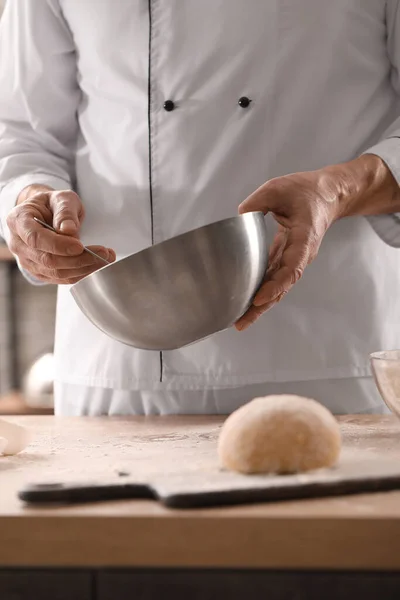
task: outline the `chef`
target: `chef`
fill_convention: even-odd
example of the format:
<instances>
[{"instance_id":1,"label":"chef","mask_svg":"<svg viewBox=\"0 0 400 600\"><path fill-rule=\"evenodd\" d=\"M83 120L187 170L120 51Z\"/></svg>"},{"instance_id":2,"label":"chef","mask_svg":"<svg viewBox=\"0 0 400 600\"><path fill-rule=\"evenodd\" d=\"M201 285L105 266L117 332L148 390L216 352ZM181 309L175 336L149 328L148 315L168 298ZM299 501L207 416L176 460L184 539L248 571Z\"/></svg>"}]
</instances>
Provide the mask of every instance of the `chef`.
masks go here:
<instances>
[{"instance_id":1,"label":"chef","mask_svg":"<svg viewBox=\"0 0 400 600\"><path fill-rule=\"evenodd\" d=\"M400 212L400 9L398 0L279 0L134 0L12 0L6 6L0 33L0 204L2 232L26 277L36 284L58 284L55 401L57 415L110 414L228 413L257 395L288 392L314 397L336 413L383 412L383 407L371 377L368 356L371 351L400 347L400 219L396 213ZM140 351L118 343L97 330L80 312L69 292L69 286L102 265L82 250L85 243L109 260L118 259L196 227L237 214L259 209L268 214L274 233L268 277L247 314L233 328L191 346L170 352ZM59 233L48 232L33 220L34 215L53 225Z\"/></svg>"}]
</instances>

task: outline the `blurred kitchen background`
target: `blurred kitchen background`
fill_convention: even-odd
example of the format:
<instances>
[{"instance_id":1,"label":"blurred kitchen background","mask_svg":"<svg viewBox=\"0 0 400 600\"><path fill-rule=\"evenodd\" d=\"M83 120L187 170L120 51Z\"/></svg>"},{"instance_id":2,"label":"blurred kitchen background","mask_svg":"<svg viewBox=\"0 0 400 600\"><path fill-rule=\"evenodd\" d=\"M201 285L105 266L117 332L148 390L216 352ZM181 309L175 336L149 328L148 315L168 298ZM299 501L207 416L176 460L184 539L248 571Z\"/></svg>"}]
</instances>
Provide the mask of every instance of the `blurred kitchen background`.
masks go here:
<instances>
[{"instance_id":1,"label":"blurred kitchen background","mask_svg":"<svg viewBox=\"0 0 400 600\"><path fill-rule=\"evenodd\" d=\"M52 357L54 334L56 286L33 286L26 282L20 273L13 257L0 236L0 414L52 412ZM6 0L0 0L0 16L3 9Z\"/></svg>"}]
</instances>

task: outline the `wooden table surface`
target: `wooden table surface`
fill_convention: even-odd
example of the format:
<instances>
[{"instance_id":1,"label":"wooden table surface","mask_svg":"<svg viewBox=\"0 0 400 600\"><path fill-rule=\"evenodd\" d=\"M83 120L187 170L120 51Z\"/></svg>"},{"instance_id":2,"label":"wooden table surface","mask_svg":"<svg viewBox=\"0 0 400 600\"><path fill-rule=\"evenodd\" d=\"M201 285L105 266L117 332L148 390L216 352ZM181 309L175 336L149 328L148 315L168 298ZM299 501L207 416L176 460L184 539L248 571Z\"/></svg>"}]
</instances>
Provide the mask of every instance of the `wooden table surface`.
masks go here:
<instances>
[{"instance_id":1,"label":"wooden table surface","mask_svg":"<svg viewBox=\"0 0 400 600\"><path fill-rule=\"evenodd\" d=\"M216 443L222 419L212 417L96 418L58 418L47 416L9 418L32 429L34 440L25 452L15 457L0 457L0 566L51 567L89 566L94 567L227 567L285 569L400 570L400 492L394 492L215 509L181 511L169 510L152 501L125 501L57 508L25 508L17 498L17 490L25 482L108 478L120 470L128 470L133 474L165 468L178 469L189 460L212 465L216 460ZM358 446L368 452L380 452L400 459L400 421L390 416L347 416L340 419L345 446Z\"/></svg>"}]
</instances>

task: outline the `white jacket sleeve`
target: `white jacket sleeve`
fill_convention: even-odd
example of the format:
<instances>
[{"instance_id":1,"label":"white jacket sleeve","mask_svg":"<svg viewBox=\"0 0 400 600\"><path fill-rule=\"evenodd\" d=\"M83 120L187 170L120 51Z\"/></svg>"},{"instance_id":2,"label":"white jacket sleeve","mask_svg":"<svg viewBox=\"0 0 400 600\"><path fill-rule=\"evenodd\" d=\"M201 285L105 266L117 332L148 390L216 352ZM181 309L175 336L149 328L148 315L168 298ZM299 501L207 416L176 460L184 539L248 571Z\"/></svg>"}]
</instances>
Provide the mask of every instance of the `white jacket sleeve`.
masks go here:
<instances>
[{"instance_id":1,"label":"white jacket sleeve","mask_svg":"<svg viewBox=\"0 0 400 600\"><path fill-rule=\"evenodd\" d=\"M74 178L74 160L77 132L77 111L80 95L76 74L77 68L73 39L62 13L59 0L13 0L7 3L0 25L0 232L7 242L9 234L6 224L6 217L15 204L18 194L28 185L34 183L46 184L56 189L66 189L72 187Z\"/></svg>"},{"instance_id":2,"label":"white jacket sleeve","mask_svg":"<svg viewBox=\"0 0 400 600\"><path fill-rule=\"evenodd\" d=\"M399 106L400 104L400 0L387 0L387 50L392 66L392 84L399 96ZM379 156L387 165L391 171L400 186L400 115L392 124L378 143L365 152ZM384 215L373 215L375 216L366 217L378 235L389 245L400 248L400 213Z\"/></svg>"}]
</instances>

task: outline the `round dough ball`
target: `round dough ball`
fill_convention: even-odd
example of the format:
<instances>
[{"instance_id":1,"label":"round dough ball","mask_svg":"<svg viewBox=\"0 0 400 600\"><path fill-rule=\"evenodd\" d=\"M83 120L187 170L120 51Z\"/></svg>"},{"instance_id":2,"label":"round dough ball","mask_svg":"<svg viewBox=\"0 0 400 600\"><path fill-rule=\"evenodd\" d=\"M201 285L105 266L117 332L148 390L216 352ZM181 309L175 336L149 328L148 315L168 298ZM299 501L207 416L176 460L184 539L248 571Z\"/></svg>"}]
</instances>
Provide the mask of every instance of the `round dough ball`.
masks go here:
<instances>
[{"instance_id":1,"label":"round dough ball","mask_svg":"<svg viewBox=\"0 0 400 600\"><path fill-rule=\"evenodd\" d=\"M341 437L338 423L328 409L314 400L293 395L258 397L237 410L228 417L222 428L219 439L218 450L220 462L224 468L246 474L274 473L279 474L291 474L334 465L339 456L341 447Z\"/></svg>"}]
</instances>

